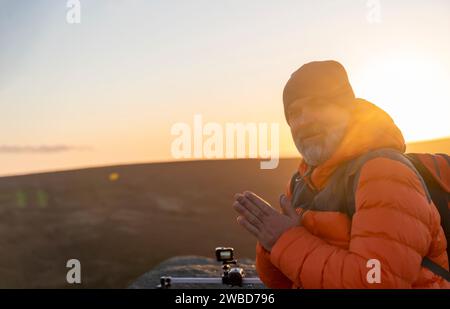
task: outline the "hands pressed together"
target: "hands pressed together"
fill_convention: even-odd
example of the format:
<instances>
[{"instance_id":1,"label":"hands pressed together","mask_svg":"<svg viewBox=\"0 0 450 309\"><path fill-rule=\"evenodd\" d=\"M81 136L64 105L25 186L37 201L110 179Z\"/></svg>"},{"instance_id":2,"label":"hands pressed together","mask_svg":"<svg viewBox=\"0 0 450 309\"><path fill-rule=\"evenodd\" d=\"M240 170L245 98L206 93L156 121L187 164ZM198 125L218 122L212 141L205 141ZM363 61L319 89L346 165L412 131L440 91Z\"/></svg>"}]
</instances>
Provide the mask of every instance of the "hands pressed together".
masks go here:
<instances>
[{"instance_id":1,"label":"hands pressed together","mask_svg":"<svg viewBox=\"0 0 450 309\"><path fill-rule=\"evenodd\" d=\"M290 201L284 194L280 196L281 213L275 209L267 202L254 193L246 190L244 193L238 193L234 195L235 201L233 204L233 208L240 214L237 218L237 222L257 238L260 243L266 250L271 251L272 248L281 235L290 228L300 225L300 217L291 205Z\"/></svg>"}]
</instances>

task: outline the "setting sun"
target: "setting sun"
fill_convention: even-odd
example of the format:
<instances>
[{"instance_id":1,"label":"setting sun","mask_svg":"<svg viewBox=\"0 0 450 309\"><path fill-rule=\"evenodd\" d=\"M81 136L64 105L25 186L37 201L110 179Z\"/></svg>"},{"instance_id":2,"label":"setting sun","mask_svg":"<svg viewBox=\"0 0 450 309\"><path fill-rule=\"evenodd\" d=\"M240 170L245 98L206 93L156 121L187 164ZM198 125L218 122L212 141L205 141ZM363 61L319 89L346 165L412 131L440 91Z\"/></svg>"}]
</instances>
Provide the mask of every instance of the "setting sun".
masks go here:
<instances>
[{"instance_id":1,"label":"setting sun","mask_svg":"<svg viewBox=\"0 0 450 309\"><path fill-rule=\"evenodd\" d=\"M397 51L393 53L381 54L377 59L370 61L358 71L362 74L352 80L358 94L363 94L365 98L372 101L387 111L401 129L407 141L415 141L442 137L450 134L450 122L448 121L450 113L450 98L449 94L450 82L450 72L431 54L426 54Z\"/></svg>"}]
</instances>

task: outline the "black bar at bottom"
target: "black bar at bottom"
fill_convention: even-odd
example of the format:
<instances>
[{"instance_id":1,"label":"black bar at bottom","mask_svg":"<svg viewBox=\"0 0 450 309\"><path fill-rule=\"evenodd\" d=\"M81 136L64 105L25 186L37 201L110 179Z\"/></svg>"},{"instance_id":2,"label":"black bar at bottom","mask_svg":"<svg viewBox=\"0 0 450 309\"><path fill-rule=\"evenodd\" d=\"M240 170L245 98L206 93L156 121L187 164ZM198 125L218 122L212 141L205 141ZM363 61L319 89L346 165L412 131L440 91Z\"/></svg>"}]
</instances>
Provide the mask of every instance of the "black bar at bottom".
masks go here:
<instances>
[{"instance_id":1,"label":"black bar at bottom","mask_svg":"<svg viewBox=\"0 0 450 309\"><path fill-rule=\"evenodd\" d=\"M101 306L98 308L139 308L143 306L150 308L157 306L183 307L189 305L206 308L215 307L223 307L229 305L286 306L290 308L308 308L306 306L330 305L334 308L338 305L357 305L361 308L377 306L403 306L409 305L430 307L433 303L440 302L447 307L450 302L450 290L271 290L267 289L261 290L242 290L238 289L218 290L187 290L170 289L166 290L0 290L0 301L4 309L9 303L15 307L22 305L30 305L34 308L53 306L60 308L90 308L94 306Z\"/></svg>"}]
</instances>

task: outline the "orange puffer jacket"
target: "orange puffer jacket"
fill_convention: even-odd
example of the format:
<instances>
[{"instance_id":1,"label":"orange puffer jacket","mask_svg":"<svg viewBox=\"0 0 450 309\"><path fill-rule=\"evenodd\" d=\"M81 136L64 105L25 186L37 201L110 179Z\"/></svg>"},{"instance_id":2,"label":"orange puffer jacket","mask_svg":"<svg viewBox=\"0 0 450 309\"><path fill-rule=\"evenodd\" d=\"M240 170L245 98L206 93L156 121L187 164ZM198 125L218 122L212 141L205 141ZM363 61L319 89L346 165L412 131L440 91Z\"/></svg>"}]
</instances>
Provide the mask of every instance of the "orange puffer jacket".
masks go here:
<instances>
[{"instance_id":1,"label":"orange puffer jacket","mask_svg":"<svg viewBox=\"0 0 450 309\"><path fill-rule=\"evenodd\" d=\"M447 244L440 222L439 213L433 204L428 202L423 186L414 172L403 163L382 157L367 161L361 169L355 195L355 213L351 220L346 214L335 211L321 211L307 210L302 215L301 225L285 232L274 245L271 252L266 251L258 242L257 247L256 268L261 279L268 287L276 288L450 288L450 284L421 265L423 257L427 257L448 270ZM368 102L358 98L357 107L352 116L350 125L340 146L330 159L317 167L306 181L318 189L322 189L333 172L342 162L355 158L368 151L380 148L391 148L404 152L405 148L403 136L390 117L383 110ZM366 262L371 259L380 260L381 272L381 283L370 283L366 280L369 269ZM306 163L301 162L299 169L300 175L304 175L307 169Z\"/></svg>"}]
</instances>

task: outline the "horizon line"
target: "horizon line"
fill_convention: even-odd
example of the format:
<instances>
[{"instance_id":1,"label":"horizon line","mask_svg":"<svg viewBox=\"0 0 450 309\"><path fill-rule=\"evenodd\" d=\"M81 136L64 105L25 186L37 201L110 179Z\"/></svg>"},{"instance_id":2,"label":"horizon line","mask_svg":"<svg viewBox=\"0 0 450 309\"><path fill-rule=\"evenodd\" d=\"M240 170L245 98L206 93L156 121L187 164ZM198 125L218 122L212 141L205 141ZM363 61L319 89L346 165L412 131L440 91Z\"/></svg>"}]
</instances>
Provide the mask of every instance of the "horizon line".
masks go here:
<instances>
[{"instance_id":1,"label":"horizon line","mask_svg":"<svg viewBox=\"0 0 450 309\"><path fill-rule=\"evenodd\" d=\"M266 160L270 158L255 157L257 158L242 157L244 158L199 158L169 159L158 159L150 161L119 162L110 164L87 165L70 167L72 168L62 169L57 168L55 169L49 169L39 170L31 172L16 173L8 174L0 174L0 179L14 177L18 177L44 174L59 173L79 171L83 170L119 167L137 165L160 164L182 163L191 162L216 161L246 160ZM404 143L407 145L431 142L450 140L450 136L432 139L412 141ZM298 156L280 156L278 160L295 159L301 159L300 153Z\"/></svg>"}]
</instances>

